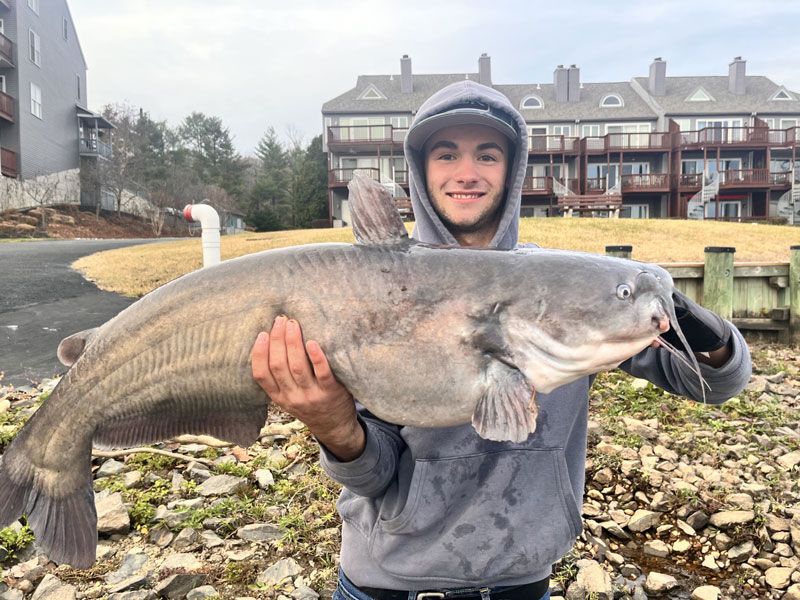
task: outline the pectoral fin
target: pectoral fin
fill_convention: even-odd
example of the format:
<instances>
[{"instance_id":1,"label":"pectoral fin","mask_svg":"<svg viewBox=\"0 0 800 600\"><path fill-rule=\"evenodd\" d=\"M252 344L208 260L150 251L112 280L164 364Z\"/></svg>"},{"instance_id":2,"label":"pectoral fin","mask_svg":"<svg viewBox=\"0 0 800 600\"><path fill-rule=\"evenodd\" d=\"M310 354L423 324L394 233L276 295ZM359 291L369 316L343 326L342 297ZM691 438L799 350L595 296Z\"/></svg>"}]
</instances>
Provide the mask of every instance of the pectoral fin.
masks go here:
<instances>
[{"instance_id":1,"label":"pectoral fin","mask_svg":"<svg viewBox=\"0 0 800 600\"><path fill-rule=\"evenodd\" d=\"M479 435L484 438L497 441L523 442L535 431L538 408L532 400L534 389L520 371L502 362L496 361L490 364L485 373L485 386L483 394L476 406L472 419L473 426Z\"/></svg>"},{"instance_id":2,"label":"pectoral fin","mask_svg":"<svg viewBox=\"0 0 800 600\"><path fill-rule=\"evenodd\" d=\"M92 328L74 334L63 339L60 343L57 350L57 357L62 364L68 367L72 366L78 359L88 344L97 332L98 328Z\"/></svg>"}]
</instances>

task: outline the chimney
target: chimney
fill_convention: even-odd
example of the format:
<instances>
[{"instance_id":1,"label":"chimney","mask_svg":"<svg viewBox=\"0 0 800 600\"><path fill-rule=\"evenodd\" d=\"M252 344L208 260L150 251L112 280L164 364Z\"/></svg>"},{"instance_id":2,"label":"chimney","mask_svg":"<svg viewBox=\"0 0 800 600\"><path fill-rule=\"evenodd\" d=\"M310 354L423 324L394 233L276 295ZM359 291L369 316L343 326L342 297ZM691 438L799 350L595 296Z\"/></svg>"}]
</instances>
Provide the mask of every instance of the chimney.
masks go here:
<instances>
[{"instance_id":1,"label":"chimney","mask_svg":"<svg viewBox=\"0 0 800 600\"><path fill-rule=\"evenodd\" d=\"M743 95L746 93L745 84L746 61L739 57L735 57L729 66L729 90L734 94L739 95Z\"/></svg>"},{"instance_id":2,"label":"chimney","mask_svg":"<svg viewBox=\"0 0 800 600\"><path fill-rule=\"evenodd\" d=\"M478 82L483 85L490 86L492 85L491 78L491 58L484 52L479 58L478 65L479 75Z\"/></svg>"},{"instance_id":3,"label":"chimney","mask_svg":"<svg viewBox=\"0 0 800 600\"><path fill-rule=\"evenodd\" d=\"M574 64L568 68L568 102L580 102L580 69Z\"/></svg>"},{"instance_id":4,"label":"chimney","mask_svg":"<svg viewBox=\"0 0 800 600\"><path fill-rule=\"evenodd\" d=\"M568 102L568 70L562 65L558 65L554 72L554 83L557 102Z\"/></svg>"},{"instance_id":5,"label":"chimney","mask_svg":"<svg viewBox=\"0 0 800 600\"><path fill-rule=\"evenodd\" d=\"M413 85L411 64L411 60L408 55L403 55L401 59L401 93L411 93L413 90Z\"/></svg>"},{"instance_id":6,"label":"chimney","mask_svg":"<svg viewBox=\"0 0 800 600\"><path fill-rule=\"evenodd\" d=\"M650 66L649 83L649 90L651 95L656 96L665 96L666 92L666 62L660 57L656 57Z\"/></svg>"}]
</instances>

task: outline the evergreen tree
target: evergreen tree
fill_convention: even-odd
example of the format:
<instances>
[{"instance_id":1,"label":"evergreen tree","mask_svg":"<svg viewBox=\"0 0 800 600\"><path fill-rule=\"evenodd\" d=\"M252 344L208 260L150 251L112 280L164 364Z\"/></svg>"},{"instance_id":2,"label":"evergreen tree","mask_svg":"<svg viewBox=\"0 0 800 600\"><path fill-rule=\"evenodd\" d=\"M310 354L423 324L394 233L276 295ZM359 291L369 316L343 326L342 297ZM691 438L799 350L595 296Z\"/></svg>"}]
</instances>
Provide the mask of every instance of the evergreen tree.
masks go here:
<instances>
[{"instance_id":1,"label":"evergreen tree","mask_svg":"<svg viewBox=\"0 0 800 600\"><path fill-rule=\"evenodd\" d=\"M296 159L293 164L289 188L289 202L291 207L295 227L306 228L311 226L314 219L324 218L327 214L327 174L326 155L322 149L322 135L312 139L310 143L302 152L297 154Z\"/></svg>"}]
</instances>

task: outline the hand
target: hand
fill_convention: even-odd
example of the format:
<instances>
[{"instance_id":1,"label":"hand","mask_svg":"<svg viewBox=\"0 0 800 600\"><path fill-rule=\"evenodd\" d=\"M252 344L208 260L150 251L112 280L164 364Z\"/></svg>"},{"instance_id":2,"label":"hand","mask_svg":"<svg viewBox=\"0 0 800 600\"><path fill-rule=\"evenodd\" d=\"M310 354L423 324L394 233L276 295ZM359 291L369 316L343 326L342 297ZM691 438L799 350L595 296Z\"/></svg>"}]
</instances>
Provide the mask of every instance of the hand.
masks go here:
<instances>
[{"instance_id":1,"label":"hand","mask_svg":"<svg viewBox=\"0 0 800 600\"><path fill-rule=\"evenodd\" d=\"M718 367L725 363L730 355L730 345L731 329L729 324L715 313L705 308L693 301L681 292L673 290L673 298L677 320L687 342L699 360L713 366ZM685 349L673 327L661 336L668 342L680 349ZM708 357L699 353L708 353Z\"/></svg>"},{"instance_id":2,"label":"hand","mask_svg":"<svg viewBox=\"0 0 800 600\"><path fill-rule=\"evenodd\" d=\"M340 460L348 461L358 457L365 447L365 434L358 420L353 397L336 379L319 344L310 340L304 347L301 328L296 321L278 316L270 333L263 332L259 334L252 351L252 367L253 377L276 404L306 424L313 435Z\"/></svg>"}]
</instances>

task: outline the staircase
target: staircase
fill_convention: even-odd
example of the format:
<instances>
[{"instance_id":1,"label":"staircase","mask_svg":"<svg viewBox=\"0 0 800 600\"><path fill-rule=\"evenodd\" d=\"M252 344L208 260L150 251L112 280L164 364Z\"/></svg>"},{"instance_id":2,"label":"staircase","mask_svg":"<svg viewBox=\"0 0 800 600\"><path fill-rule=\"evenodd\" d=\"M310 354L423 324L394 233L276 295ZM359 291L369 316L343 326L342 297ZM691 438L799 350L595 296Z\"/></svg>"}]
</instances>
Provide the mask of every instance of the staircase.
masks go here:
<instances>
[{"instance_id":1,"label":"staircase","mask_svg":"<svg viewBox=\"0 0 800 600\"><path fill-rule=\"evenodd\" d=\"M787 223L791 225L800 224L800 184L795 180L791 189L784 193L778 200L777 213L777 217L782 217L787 219Z\"/></svg>"},{"instance_id":2,"label":"staircase","mask_svg":"<svg viewBox=\"0 0 800 600\"><path fill-rule=\"evenodd\" d=\"M704 173L703 180L703 188L693 196L689 201L687 207L687 217L691 219L702 220L705 218L705 208L707 204L715 199L719 192L719 175L715 173L710 175Z\"/></svg>"}]
</instances>

